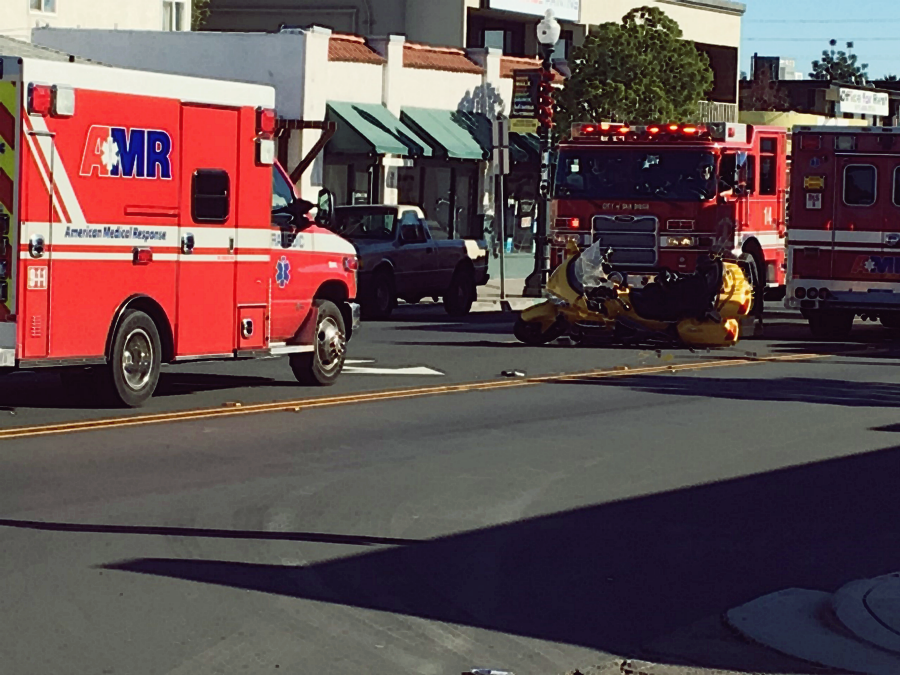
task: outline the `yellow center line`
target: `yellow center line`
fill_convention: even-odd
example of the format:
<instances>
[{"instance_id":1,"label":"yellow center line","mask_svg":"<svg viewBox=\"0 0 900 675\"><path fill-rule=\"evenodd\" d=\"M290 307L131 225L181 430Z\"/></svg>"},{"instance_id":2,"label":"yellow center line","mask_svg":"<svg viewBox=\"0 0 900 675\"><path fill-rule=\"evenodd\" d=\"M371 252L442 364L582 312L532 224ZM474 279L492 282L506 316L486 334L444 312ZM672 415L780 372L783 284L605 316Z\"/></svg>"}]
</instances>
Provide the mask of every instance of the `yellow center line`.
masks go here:
<instances>
[{"instance_id":1,"label":"yellow center line","mask_svg":"<svg viewBox=\"0 0 900 675\"><path fill-rule=\"evenodd\" d=\"M310 409L423 397L449 394L534 386L550 383L564 383L587 379L602 379L740 366L768 363L800 361L826 357L812 354L798 354L783 356L735 359L625 369L597 370L513 379L494 380L448 385L389 390L327 397L311 398L277 402L191 410L116 418L111 418L5 429L0 431L0 440L51 435L96 430L140 426L170 422L197 420L276 412L298 412Z\"/></svg>"}]
</instances>

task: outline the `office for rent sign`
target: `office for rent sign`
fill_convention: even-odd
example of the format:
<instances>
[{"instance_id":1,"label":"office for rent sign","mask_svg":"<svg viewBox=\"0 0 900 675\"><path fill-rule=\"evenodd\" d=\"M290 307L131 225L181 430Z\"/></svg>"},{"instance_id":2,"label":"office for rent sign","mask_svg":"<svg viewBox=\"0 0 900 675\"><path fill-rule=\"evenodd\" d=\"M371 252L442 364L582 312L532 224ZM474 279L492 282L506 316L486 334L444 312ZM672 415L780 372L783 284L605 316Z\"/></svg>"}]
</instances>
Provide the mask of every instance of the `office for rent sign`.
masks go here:
<instances>
[{"instance_id":1,"label":"office for rent sign","mask_svg":"<svg viewBox=\"0 0 900 675\"><path fill-rule=\"evenodd\" d=\"M493 9L515 12L542 17L548 9L552 9L558 20L580 22L580 8L581 0L489 0L489 7Z\"/></svg>"},{"instance_id":2,"label":"office for rent sign","mask_svg":"<svg viewBox=\"0 0 900 675\"><path fill-rule=\"evenodd\" d=\"M889 95L885 93L879 93L868 91L844 88L840 88L837 109L837 113L862 114L880 116L889 116Z\"/></svg>"}]
</instances>

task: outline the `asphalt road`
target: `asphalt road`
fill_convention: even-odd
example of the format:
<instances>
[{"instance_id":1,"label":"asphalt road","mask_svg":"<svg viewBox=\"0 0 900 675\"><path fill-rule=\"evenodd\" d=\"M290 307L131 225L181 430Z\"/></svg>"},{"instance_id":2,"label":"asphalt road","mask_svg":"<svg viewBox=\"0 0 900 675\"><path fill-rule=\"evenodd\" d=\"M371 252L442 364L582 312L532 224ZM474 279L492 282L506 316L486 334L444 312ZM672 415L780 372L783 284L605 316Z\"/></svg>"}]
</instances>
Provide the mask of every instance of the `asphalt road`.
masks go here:
<instances>
[{"instance_id":1,"label":"asphalt road","mask_svg":"<svg viewBox=\"0 0 900 675\"><path fill-rule=\"evenodd\" d=\"M366 325L351 348L360 368L427 367L440 375L350 373L325 394L297 388L280 360L172 369L150 412L499 379L500 371L518 369L532 376L604 369L602 376L551 378L510 386L298 410L0 440L0 674L203 675L217 673L459 673L471 667L495 667L526 673L560 673L620 655L739 668L763 668L740 654L698 647L690 627L760 595L790 586L831 590L854 578L874 576L897 569L900 461L896 349L877 328L859 330L854 343L812 344L790 315L775 316L764 339L745 341L734 350L701 354L560 346L538 349L511 344L510 318L491 314L452 322L433 307L403 311L396 321ZM32 425L119 413L80 409L61 399L52 375L21 375L3 388L4 425ZM764 659L768 672L798 672L794 664Z\"/></svg>"}]
</instances>

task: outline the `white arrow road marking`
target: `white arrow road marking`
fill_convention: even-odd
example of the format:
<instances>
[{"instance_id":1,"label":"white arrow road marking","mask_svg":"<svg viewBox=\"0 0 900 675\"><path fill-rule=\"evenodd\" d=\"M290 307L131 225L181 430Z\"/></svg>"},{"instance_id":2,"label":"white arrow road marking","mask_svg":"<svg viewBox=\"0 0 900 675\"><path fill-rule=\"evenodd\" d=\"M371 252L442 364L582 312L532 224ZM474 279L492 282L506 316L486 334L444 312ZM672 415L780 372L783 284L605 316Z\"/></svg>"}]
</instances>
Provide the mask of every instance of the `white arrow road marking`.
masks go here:
<instances>
[{"instance_id":1,"label":"white arrow road marking","mask_svg":"<svg viewBox=\"0 0 900 675\"><path fill-rule=\"evenodd\" d=\"M347 361L342 373L352 375L390 375L413 376L442 376L446 373L430 368L421 366L417 367L382 368L378 367L346 365L350 363L359 363Z\"/></svg>"}]
</instances>

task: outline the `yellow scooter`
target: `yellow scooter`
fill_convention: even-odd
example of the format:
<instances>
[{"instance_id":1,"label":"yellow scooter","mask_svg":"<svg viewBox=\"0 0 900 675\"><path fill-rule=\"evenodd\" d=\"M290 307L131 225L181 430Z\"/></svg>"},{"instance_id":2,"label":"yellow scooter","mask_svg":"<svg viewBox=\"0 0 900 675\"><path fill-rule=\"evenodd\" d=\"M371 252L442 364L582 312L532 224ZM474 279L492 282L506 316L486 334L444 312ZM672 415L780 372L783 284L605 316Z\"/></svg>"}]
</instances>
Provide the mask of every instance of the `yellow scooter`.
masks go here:
<instances>
[{"instance_id":1,"label":"yellow scooter","mask_svg":"<svg viewBox=\"0 0 900 675\"><path fill-rule=\"evenodd\" d=\"M548 281L545 301L522 312L513 329L516 338L527 345L541 345L567 335L579 342L594 336L628 344L680 344L691 347L726 347L735 345L740 337L741 319L749 315L753 304L753 285L747 273L738 263L709 258L700 259L695 274L681 275L663 270L653 282L642 288L629 288L625 275L613 270L609 262L614 250L601 248L598 242L581 253L574 242L569 243L565 262L553 272Z\"/></svg>"}]
</instances>

